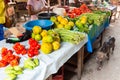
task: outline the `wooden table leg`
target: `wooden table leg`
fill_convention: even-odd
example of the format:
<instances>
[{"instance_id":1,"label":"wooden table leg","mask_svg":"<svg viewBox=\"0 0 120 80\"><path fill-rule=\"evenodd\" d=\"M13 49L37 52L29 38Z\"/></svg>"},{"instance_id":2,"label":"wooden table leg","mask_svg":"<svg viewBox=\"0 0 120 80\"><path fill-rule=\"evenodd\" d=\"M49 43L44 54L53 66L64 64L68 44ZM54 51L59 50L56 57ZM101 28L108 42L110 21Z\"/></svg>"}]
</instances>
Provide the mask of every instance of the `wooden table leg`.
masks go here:
<instances>
[{"instance_id":1,"label":"wooden table leg","mask_svg":"<svg viewBox=\"0 0 120 80\"><path fill-rule=\"evenodd\" d=\"M81 76L83 67L84 53L84 46L78 51L77 56L78 57L77 64L77 76L78 80L81 80Z\"/></svg>"},{"instance_id":2,"label":"wooden table leg","mask_svg":"<svg viewBox=\"0 0 120 80\"><path fill-rule=\"evenodd\" d=\"M46 79L48 80L52 80L52 75L51 75Z\"/></svg>"}]
</instances>

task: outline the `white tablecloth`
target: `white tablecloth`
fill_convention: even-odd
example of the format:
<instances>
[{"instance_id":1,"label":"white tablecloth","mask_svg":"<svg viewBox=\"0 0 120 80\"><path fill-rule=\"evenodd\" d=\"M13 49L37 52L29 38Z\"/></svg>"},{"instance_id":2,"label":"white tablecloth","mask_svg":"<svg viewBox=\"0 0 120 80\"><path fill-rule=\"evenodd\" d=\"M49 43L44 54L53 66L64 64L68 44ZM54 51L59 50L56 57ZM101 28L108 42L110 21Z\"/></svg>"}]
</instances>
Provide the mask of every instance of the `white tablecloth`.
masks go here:
<instances>
[{"instance_id":1,"label":"white tablecloth","mask_svg":"<svg viewBox=\"0 0 120 80\"><path fill-rule=\"evenodd\" d=\"M116 6L107 6L107 9L112 10L116 9L118 7Z\"/></svg>"},{"instance_id":2,"label":"white tablecloth","mask_svg":"<svg viewBox=\"0 0 120 80\"><path fill-rule=\"evenodd\" d=\"M72 44L65 42L61 43L61 48L59 50L55 51L50 54L47 55L42 53L42 52L39 53L41 54L36 57L38 57L40 61L40 65L32 70L27 70L27 69L23 71L23 74L19 75L17 79L18 80L43 80L47 79L50 75L56 73L61 66L73 55L87 42L87 37L77 45ZM7 49L11 49L13 50L12 48L13 44L11 44L5 43L5 40L1 41L0 42L0 48L5 47L9 48ZM0 80L4 80L7 76L4 71L5 68L0 68ZM21 56L20 62L20 66L23 66L23 62L27 57L27 55L23 55L25 56ZM27 47L28 43L27 41L20 43L23 44Z\"/></svg>"}]
</instances>

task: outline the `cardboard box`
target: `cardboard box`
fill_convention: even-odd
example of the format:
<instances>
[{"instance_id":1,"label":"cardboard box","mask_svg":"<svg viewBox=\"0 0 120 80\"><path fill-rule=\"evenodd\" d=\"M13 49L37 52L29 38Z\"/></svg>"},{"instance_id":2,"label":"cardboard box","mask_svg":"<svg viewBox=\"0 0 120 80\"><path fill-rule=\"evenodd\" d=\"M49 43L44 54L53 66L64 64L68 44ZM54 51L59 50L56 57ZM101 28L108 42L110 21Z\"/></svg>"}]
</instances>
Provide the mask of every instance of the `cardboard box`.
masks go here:
<instances>
[{"instance_id":1,"label":"cardboard box","mask_svg":"<svg viewBox=\"0 0 120 80\"><path fill-rule=\"evenodd\" d=\"M24 34L25 30L23 27L13 27L8 29L12 34L13 35L16 37L20 36L20 34L21 36L23 32Z\"/></svg>"}]
</instances>

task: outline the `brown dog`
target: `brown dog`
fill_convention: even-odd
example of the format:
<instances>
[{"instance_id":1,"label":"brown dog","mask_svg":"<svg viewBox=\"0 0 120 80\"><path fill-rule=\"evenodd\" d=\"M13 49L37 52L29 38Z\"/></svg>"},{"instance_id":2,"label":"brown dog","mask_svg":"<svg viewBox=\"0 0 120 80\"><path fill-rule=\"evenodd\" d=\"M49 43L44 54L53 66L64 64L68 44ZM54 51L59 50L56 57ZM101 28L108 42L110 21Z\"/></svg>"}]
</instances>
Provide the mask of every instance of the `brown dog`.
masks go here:
<instances>
[{"instance_id":1,"label":"brown dog","mask_svg":"<svg viewBox=\"0 0 120 80\"><path fill-rule=\"evenodd\" d=\"M96 59L98 64L98 66L97 70L101 70L101 69L103 65L103 63L106 59L108 62L111 51L112 49L112 55L114 50L115 44L115 38L114 37L110 37L109 36L108 41L104 42L103 45L99 51L97 51L97 55Z\"/></svg>"}]
</instances>

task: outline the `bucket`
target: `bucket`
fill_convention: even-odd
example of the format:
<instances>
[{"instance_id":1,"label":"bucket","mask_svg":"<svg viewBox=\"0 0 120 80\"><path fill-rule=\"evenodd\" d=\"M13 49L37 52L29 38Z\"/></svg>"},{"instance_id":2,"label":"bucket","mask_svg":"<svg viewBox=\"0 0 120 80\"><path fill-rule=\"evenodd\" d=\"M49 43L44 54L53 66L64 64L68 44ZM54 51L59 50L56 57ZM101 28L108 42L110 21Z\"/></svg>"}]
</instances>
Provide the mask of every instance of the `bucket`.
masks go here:
<instances>
[{"instance_id":1,"label":"bucket","mask_svg":"<svg viewBox=\"0 0 120 80\"><path fill-rule=\"evenodd\" d=\"M53 12L57 14L57 15L66 16L66 10L63 8L55 8L54 7Z\"/></svg>"},{"instance_id":2,"label":"bucket","mask_svg":"<svg viewBox=\"0 0 120 80\"><path fill-rule=\"evenodd\" d=\"M52 13L41 13L39 14L38 15L38 19L45 19L49 20L51 16L56 16L58 14Z\"/></svg>"}]
</instances>

